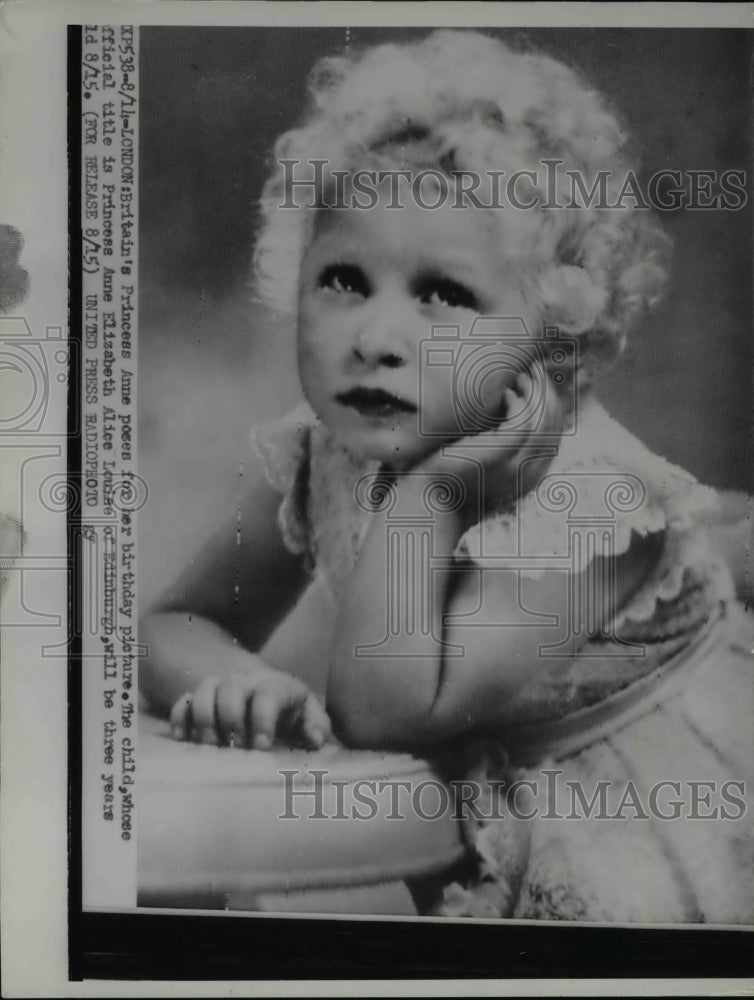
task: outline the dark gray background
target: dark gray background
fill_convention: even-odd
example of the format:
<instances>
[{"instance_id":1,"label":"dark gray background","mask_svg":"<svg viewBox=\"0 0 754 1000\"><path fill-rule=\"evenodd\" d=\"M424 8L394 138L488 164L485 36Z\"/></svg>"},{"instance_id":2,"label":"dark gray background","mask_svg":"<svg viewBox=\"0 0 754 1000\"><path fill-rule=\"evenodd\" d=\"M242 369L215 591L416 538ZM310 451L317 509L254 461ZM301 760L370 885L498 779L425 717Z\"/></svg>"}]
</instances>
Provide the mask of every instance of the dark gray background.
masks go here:
<instances>
[{"instance_id":1,"label":"dark gray background","mask_svg":"<svg viewBox=\"0 0 754 1000\"><path fill-rule=\"evenodd\" d=\"M255 422L282 414L298 396L291 327L252 302L248 280L255 221L254 205L269 166L274 139L298 120L304 107L306 74L318 57L346 47L346 28L141 28L140 193L139 467L152 493L140 519L141 601L149 601L236 503L248 454L248 428ZM738 211L676 211L662 214L675 246L672 281L664 303L634 336L626 358L598 389L609 410L653 449L715 487L751 489L752 446L752 205ZM743 170L751 178L751 32L732 30L656 29L535 29L491 31L506 39L522 38L577 67L610 99L627 121L642 155L642 178L659 169ZM351 46L422 37L428 29L350 29Z\"/></svg>"}]
</instances>

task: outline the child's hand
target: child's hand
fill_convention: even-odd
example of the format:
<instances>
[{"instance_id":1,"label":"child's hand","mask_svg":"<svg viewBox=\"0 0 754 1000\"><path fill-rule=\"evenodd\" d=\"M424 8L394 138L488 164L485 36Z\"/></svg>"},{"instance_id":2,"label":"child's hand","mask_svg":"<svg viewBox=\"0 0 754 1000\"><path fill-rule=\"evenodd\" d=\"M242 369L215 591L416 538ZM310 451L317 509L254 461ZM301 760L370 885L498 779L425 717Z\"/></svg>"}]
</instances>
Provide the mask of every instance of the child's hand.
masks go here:
<instances>
[{"instance_id":1,"label":"child's hand","mask_svg":"<svg viewBox=\"0 0 754 1000\"><path fill-rule=\"evenodd\" d=\"M435 453L421 465L421 469L438 475L449 474L461 478L466 494L464 510L469 521L480 520L488 506L499 506L502 501L512 501L533 489L550 464L564 421L564 408L557 391L541 369L533 376L525 372L518 375L511 387L504 390L503 401L506 415L502 427L508 421L512 428L502 435L498 428L459 440ZM537 392L544 392L544 405L542 409L529 405ZM524 412L527 407L531 410L529 417Z\"/></svg>"},{"instance_id":2,"label":"child's hand","mask_svg":"<svg viewBox=\"0 0 754 1000\"><path fill-rule=\"evenodd\" d=\"M175 739L196 741L209 744L266 750L271 747L276 737L314 749L320 748L331 736L331 724L328 716L315 696L303 682L290 675L271 668L258 659L258 668L224 678L206 677L193 693L182 696L175 704L171 713L171 733Z\"/></svg>"}]
</instances>

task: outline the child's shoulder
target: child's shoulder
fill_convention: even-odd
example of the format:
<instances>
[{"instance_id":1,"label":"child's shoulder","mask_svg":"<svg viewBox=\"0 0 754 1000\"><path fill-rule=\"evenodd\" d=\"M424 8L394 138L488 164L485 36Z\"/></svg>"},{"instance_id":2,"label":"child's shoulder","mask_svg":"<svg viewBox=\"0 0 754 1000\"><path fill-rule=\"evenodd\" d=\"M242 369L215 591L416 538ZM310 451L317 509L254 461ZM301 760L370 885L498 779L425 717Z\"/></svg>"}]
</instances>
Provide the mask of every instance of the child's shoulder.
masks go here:
<instances>
[{"instance_id":1,"label":"child's shoulder","mask_svg":"<svg viewBox=\"0 0 754 1000\"><path fill-rule=\"evenodd\" d=\"M721 601L729 602L734 592L727 569L708 545L709 526L719 505L716 491L699 483L690 473L654 453L609 414L594 400L584 407L562 438L557 456L534 490L519 500L515 508L495 511L467 530L458 542L456 553L482 568L514 568L521 579L537 579L550 569L579 574L597 557L621 557L650 536L660 554L651 571L616 615L615 627L641 621L643 629L657 623L660 631L682 630L708 616Z\"/></svg>"},{"instance_id":2,"label":"child's shoulder","mask_svg":"<svg viewBox=\"0 0 754 1000\"><path fill-rule=\"evenodd\" d=\"M643 536L658 532L692 532L713 513L718 502L715 491L699 483L691 474L654 453L608 413L594 397L581 407L566 427L550 467L530 493L520 499L515 507L492 512L466 532L459 544L460 551L477 561L504 555L515 555L527 562L527 572L537 575L537 560L541 558L543 570L555 558L572 554L574 535L593 532L609 543L611 555L621 554L629 548L632 532Z\"/></svg>"},{"instance_id":3,"label":"child's shoulder","mask_svg":"<svg viewBox=\"0 0 754 1000\"><path fill-rule=\"evenodd\" d=\"M666 493L669 488L680 484L695 485L711 497L714 492L700 485L692 474L652 450L609 413L597 397L591 396L578 409L562 436L558 456L553 463L553 470L564 472L593 471L615 477L621 474L636 476L650 495L660 491Z\"/></svg>"},{"instance_id":4,"label":"child's shoulder","mask_svg":"<svg viewBox=\"0 0 754 1000\"><path fill-rule=\"evenodd\" d=\"M624 533L628 530L644 534L662 530L672 533L696 532L701 524L705 524L718 508L719 498L715 490L701 483L688 471L652 450L610 414L597 399L591 398L584 406L563 441L550 473L554 480L561 479L572 484L572 498L568 513L571 519L582 517L600 522L613 523Z\"/></svg>"}]
</instances>

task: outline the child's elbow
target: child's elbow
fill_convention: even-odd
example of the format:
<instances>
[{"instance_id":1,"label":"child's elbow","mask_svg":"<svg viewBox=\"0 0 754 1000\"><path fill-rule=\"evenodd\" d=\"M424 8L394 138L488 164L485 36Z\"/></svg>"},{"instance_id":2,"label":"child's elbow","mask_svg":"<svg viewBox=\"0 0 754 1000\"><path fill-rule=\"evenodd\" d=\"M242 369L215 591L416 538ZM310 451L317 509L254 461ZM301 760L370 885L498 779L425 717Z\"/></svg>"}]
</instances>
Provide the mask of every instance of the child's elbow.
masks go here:
<instances>
[{"instance_id":1,"label":"child's elbow","mask_svg":"<svg viewBox=\"0 0 754 1000\"><path fill-rule=\"evenodd\" d=\"M374 720L370 720L362 715L355 715L330 706L329 711L334 737L347 747L354 749L373 749L386 748L385 735L382 729L374 724Z\"/></svg>"},{"instance_id":2,"label":"child's elbow","mask_svg":"<svg viewBox=\"0 0 754 1000\"><path fill-rule=\"evenodd\" d=\"M327 705L335 737L351 749L382 750L394 752L409 752L420 751L440 742L443 736L430 706L417 705L405 707L398 713L393 705L390 709L365 706L346 706L336 699Z\"/></svg>"},{"instance_id":3,"label":"child's elbow","mask_svg":"<svg viewBox=\"0 0 754 1000\"><path fill-rule=\"evenodd\" d=\"M333 659L330 669L326 706L336 737L347 746L356 749L375 749L399 752L421 749L440 741L437 712L438 670L437 664L424 663L425 670L417 669L415 664L400 664L399 669L386 677L381 675L382 665L365 664L356 670L352 659L339 662Z\"/></svg>"},{"instance_id":4,"label":"child's elbow","mask_svg":"<svg viewBox=\"0 0 754 1000\"><path fill-rule=\"evenodd\" d=\"M403 734L395 725L393 720L381 717L381 713L364 711L358 709L350 710L345 706L335 703L328 706L333 732L337 739L351 749L402 749Z\"/></svg>"}]
</instances>

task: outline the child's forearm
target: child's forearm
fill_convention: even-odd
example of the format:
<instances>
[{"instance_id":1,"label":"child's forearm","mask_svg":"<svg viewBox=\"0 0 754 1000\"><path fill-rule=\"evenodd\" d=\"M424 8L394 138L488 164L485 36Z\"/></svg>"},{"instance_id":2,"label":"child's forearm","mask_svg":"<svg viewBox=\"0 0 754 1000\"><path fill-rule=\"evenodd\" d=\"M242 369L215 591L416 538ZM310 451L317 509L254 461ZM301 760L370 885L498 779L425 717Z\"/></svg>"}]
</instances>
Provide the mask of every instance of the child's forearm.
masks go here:
<instances>
[{"instance_id":1,"label":"child's forearm","mask_svg":"<svg viewBox=\"0 0 754 1000\"><path fill-rule=\"evenodd\" d=\"M507 717L507 705L523 684L541 668L554 669L558 661L567 667L587 637L585 627L573 627L573 607L580 608L581 620L598 633L646 578L662 552L662 535L635 536L629 551L611 560L593 559L582 573L575 576L555 567L523 588L515 568L492 568L471 572L459 567L457 576L452 575L450 558L464 524L453 512L432 518L432 545L421 545L423 529L397 522L402 513L409 522L411 507L397 505L387 517L375 517L345 595L331 662L327 706L337 733L351 746L416 748L441 742L465 731L497 729ZM388 549L388 531L414 546L415 558L410 566L404 557L406 544ZM427 601L424 623L415 612L412 628L412 596ZM559 653L541 657L542 648L557 645ZM615 581L612 589L604 586L607 579ZM442 640L455 644L451 651Z\"/></svg>"},{"instance_id":2,"label":"child's forearm","mask_svg":"<svg viewBox=\"0 0 754 1000\"><path fill-rule=\"evenodd\" d=\"M428 523L420 523L428 515L420 489L409 480L401 482L397 502L388 515L375 515L361 550L358 563L349 580L336 629L328 680L327 708L339 736L351 746L403 746L437 740L442 735L428 729L441 678L443 655L443 616L452 582L451 556L463 528L457 512L436 512Z\"/></svg>"},{"instance_id":3,"label":"child's forearm","mask_svg":"<svg viewBox=\"0 0 754 1000\"><path fill-rule=\"evenodd\" d=\"M211 675L221 679L237 673L249 672L260 660L237 643L229 633L207 619L183 612L165 612L148 615L140 622L139 641L147 646L147 655L139 664L140 691L155 714L167 717L176 701L185 693L193 691L204 678Z\"/></svg>"}]
</instances>

